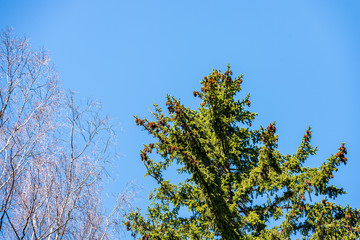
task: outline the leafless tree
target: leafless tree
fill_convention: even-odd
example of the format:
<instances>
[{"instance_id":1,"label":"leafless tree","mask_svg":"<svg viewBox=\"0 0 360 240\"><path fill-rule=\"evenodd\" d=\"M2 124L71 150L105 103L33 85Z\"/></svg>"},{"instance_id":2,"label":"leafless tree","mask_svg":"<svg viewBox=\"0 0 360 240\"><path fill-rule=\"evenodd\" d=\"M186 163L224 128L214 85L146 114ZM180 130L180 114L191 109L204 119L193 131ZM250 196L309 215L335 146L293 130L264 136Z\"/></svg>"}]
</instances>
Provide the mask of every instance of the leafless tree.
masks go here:
<instances>
[{"instance_id":1,"label":"leafless tree","mask_svg":"<svg viewBox=\"0 0 360 240\"><path fill-rule=\"evenodd\" d=\"M105 167L112 154L111 148L114 138L114 132L108 118L101 115L101 105L95 102L79 103L75 100L73 93L65 93L59 89L58 76L51 63L48 53L43 50L37 51L31 50L28 39L15 37L11 29L1 33L0 54L0 214L0 238L9 239L107 239L111 237L110 230L113 216L125 205L129 203L132 193L123 193L112 211L107 216L102 204L102 185Z\"/></svg>"}]
</instances>

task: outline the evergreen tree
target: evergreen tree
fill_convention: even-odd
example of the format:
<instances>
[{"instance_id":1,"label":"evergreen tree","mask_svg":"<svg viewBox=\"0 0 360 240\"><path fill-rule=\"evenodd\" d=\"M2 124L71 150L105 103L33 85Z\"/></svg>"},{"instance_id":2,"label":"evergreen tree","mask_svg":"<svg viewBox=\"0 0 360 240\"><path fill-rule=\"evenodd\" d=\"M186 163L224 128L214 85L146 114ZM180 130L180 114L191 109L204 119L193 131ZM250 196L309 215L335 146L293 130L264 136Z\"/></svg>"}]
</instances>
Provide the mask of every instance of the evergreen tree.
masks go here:
<instances>
[{"instance_id":1,"label":"evergreen tree","mask_svg":"<svg viewBox=\"0 0 360 240\"><path fill-rule=\"evenodd\" d=\"M248 94L243 100L236 100L237 93L241 90L242 76L233 77L229 66L225 73L215 70L201 81L202 86L201 91L192 93L202 101L199 109L193 110L182 105L180 101L168 95L166 103L169 114L165 114L159 106L155 104L155 110L152 114L156 121L136 118L136 124L141 126L157 140L153 143L146 144L140 154L141 158L147 169L146 174L155 179L159 186L149 197L151 204L145 217L137 211L129 214L125 225L132 234L147 239L286 239L300 235L307 239L356 239L359 235L359 210L338 205L329 201L346 192L341 188L331 185L329 181L340 164L347 162L347 151L344 144L319 167L306 167L305 162L310 156L316 154L317 148L311 145L312 131L308 128L296 153L284 155L277 150L277 136L275 123L271 123L267 128L251 129L251 124L256 115L248 110L251 105ZM166 171L172 164L185 181L175 184L165 178ZM152 158L156 154L161 156L161 161ZM314 198L323 200L315 202Z\"/></svg>"}]
</instances>

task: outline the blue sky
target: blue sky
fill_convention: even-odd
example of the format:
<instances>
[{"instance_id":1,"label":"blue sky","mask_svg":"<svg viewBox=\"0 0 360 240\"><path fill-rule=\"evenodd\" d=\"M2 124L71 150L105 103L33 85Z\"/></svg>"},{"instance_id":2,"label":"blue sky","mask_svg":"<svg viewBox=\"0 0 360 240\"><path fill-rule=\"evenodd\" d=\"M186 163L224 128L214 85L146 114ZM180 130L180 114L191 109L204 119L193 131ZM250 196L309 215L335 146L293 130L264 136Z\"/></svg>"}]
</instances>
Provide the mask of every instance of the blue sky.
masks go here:
<instances>
[{"instance_id":1,"label":"blue sky","mask_svg":"<svg viewBox=\"0 0 360 240\"><path fill-rule=\"evenodd\" d=\"M123 155L115 164L119 178L111 184L111 191L122 190L127 181L135 180L145 188L139 196L139 206L146 207L148 190L154 187L152 180L143 178L145 170L139 159L139 149L150 139L135 123L133 115L149 116L148 112L154 102L163 105L167 93L182 99L185 104L195 108L199 104L193 100L192 92L200 88L200 80L214 68L224 70L229 62L235 75L245 74L242 95L251 94L252 110L259 114L254 126L266 125L276 120L279 137L279 149L286 154L295 152L307 127L311 125L313 129L313 144L319 147L318 155L312 159L314 165L318 165L339 147L341 142L347 142L349 160L347 166L342 166L332 181L336 185L344 187L348 194L338 199L340 203L360 207L360 174L360 126L359 93L360 87L360 2L356 0L350 1L264 1L124 1L116 0L93 1L89 0L35 1L0 0L0 30L12 26L18 35L28 35L35 48L46 47L50 52L61 77L63 87L77 91L81 97L92 97L103 101L105 111L116 121L121 123L118 133L119 150Z\"/></svg>"}]
</instances>

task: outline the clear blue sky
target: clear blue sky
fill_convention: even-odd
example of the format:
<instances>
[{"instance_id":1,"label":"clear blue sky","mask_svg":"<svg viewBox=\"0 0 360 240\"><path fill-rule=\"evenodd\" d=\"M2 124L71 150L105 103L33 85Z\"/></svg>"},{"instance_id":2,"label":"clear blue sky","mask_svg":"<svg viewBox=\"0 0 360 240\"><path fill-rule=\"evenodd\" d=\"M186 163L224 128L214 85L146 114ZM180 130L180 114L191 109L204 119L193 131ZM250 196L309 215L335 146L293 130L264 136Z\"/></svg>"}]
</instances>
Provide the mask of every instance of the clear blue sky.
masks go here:
<instances>
[{"instance_id":1,"label":"clear blue sky","mask_svg":"<svg viewBox=\"0 0 360 240\"><path fill-rule=\"evenodd\" d=\"M360 207L360 137L360 82L360 1L305 0L299 1L126 1L115 0L93 1L88 0L32 1L0 0L0 30L12 25L18 35L25 34L31 38L34 48L45 46L50 52L60 74L64 88L78 91L82 97L90 96L101 100L104 104L104 109L112 118L121 123L122 130L117 133L120 151L123 155L116 164L119 180L111 186L113 190L121 190L126 182L135 179L146 188L140 196L139 205L143 207L147 204L147 190L154 187L152 180L143 178L145 172L138 155L141 146L150 139L135 123L132 115L149 116L148 110L155 101L163 105L166 93L180 97L188 106L197 107L191 92L200 88L200 80L214 68L225 69L229 62L235 74L243 73L245 77L243 96L247 93L251 93L252 109L259 114L255 126L266 125L276 120L280 139L279 146L283 153L294 153L308 125L313 127L313 144L319 147L318 155L312 159L317 166L339 147L341 142L347 142L349 164L341 167L333 180L334 184L344 187L349 193L339 199L340 203Z\"/></svg>"}]
</instances>

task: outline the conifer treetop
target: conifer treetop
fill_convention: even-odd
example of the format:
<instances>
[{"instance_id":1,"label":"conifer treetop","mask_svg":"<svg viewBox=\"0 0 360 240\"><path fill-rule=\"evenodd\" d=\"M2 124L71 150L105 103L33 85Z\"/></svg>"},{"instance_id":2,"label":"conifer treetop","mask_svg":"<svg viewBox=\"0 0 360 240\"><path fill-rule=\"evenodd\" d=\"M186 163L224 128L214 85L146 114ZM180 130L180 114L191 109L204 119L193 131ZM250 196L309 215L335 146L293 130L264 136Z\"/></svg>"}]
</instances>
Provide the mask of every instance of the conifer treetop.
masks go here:
<instances>
[{"instance_id":1,"label":"conifer treetop","mask_svg":"<svg viewBox=\"0 0 360 240\"><path fill-rule=\"evenodd\" d=\"M159 186L148 196L151 202L145 217L138 211L128 214L128 221L124 223L129 231L143 239L288 239L292 236L301 234L305 239L356 239L359 235L359 210L349 207L343 207L330 201L346 191L329 183L340 164L347 162L347 151L344 144L319 167L306 167L305 163L311 155L316 155L317 148L311 145L312 132L309 126L296 153L283 155L278 150L276 128L276 123L271 123L265 128L254 130L251 127L256 114L249 111L251 104L249 94L240 100L236 98L240 92L243 81L243 75L234 78L229 65L224 74L219 70L214 70L201 81L202 86L200 91L194 91L193 96L201 100L199 108L194 110L186 107L177 99L170 95L166 97L167 114L155 103L155 111L151 113L154 120L136 118L136 123L154 137L155 142L146 144L140 152L140 157L147 169L146 175L155 179ZM170 165L176 166L178 173L184 181L175 184L166 179L165 174ZM310 196L321 196L322 200L317 202Z\"/></svg>"}]
</instances>

